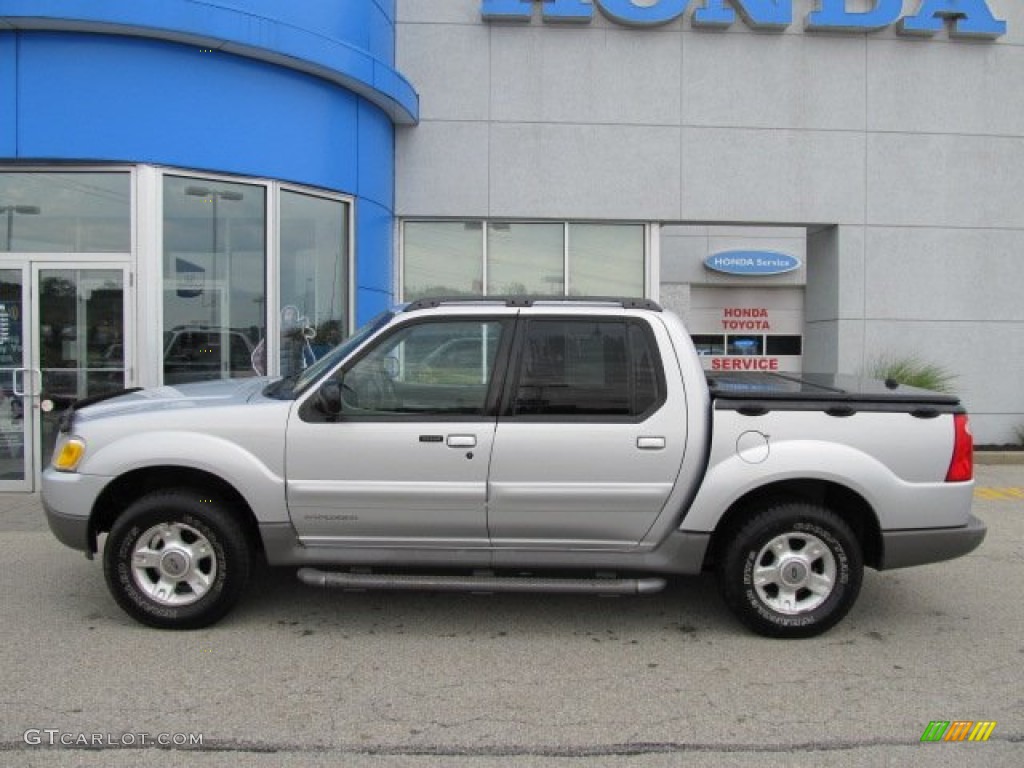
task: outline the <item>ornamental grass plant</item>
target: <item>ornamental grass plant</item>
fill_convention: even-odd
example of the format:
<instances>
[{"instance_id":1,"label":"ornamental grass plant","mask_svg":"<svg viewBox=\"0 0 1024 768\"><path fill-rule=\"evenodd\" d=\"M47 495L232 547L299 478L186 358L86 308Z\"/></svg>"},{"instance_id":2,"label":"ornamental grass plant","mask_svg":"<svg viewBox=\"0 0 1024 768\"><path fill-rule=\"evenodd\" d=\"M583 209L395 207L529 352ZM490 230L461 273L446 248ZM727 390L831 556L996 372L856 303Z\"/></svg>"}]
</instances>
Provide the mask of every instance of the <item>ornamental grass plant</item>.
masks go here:
<instances>
[{"instance_id":1,"label":"ornamental grass plant","mask_svg":"<svg viewBox=\"0 0 1024 768\"><path fill-rule=\"evenodd\" d=\"M953 392L957 375L940 365L926 361L914 355L900 356L885 355L875 359L868 364L867 371L870 377L882 380L892 380L900 384L943 393Z\"/></svg>"}]
</instances>

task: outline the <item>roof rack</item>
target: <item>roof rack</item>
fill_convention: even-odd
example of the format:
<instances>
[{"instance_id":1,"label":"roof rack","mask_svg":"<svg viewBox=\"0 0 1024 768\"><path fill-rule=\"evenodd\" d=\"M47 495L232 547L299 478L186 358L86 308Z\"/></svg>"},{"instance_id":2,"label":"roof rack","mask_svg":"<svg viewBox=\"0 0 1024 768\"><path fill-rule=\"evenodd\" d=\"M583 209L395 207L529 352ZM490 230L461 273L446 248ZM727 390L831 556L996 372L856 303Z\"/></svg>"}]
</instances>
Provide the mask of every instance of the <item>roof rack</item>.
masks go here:
<instances>
[{"instance_id":1,"label":"roof rack","mask_svg":"<svg viewBox=\"0 0 1024 768\"><path fill-rule=\"evenodd\" d=\"M464 304L499 305L510 307L531 307L537 305L577 304L582 305L612 305L630 309L642 309L661 312L663 308L653 300L642 298L578 296L502 296L454 296L421 298L404 305L401 311L411 311L437 308L443 305Z\"/></svg>"}]
</instances>

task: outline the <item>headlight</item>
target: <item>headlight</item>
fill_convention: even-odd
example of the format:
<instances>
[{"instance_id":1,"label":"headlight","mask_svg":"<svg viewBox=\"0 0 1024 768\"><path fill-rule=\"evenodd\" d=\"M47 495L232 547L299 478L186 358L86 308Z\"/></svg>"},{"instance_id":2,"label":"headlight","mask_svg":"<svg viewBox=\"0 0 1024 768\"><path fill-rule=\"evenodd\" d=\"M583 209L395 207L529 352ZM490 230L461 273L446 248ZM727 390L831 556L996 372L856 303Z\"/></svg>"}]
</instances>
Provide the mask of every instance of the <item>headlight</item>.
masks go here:
<instances>
[{"instance_id":1,"label":"headlight","mask_svg":"<svg viewBox=\"0 0 1024 768\"><path fill-rule=\"evenodd\" d=\"M59 439L54 451L52 462L52 466L59 471L68 472L74 472L84 456L85 450L85 442L79 437L67 437Z\"/></svg>"}]
</instances>

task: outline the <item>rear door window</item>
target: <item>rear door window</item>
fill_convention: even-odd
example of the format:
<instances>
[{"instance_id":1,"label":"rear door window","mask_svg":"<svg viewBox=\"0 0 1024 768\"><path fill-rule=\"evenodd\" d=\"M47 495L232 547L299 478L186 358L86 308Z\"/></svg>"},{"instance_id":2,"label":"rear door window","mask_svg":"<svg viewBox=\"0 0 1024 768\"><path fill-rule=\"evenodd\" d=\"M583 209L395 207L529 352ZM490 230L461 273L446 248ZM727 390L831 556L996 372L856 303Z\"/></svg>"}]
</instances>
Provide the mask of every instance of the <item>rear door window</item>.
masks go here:
<instances>
[{"instance_id":1,"label":"rear door window","mask_svg":"<svg viewBox=\"0 0 1024 768\"><path fill-rule=\"evenodd\" d=\"M550 417L556 420L572 419L603 420L636 419L656 409L663 399L664 383L655 343L644 324L617 318L552 318L528 320L522 343L518 373L512 390L509 415L525 417Z\"/></svg>"}]
</instances>

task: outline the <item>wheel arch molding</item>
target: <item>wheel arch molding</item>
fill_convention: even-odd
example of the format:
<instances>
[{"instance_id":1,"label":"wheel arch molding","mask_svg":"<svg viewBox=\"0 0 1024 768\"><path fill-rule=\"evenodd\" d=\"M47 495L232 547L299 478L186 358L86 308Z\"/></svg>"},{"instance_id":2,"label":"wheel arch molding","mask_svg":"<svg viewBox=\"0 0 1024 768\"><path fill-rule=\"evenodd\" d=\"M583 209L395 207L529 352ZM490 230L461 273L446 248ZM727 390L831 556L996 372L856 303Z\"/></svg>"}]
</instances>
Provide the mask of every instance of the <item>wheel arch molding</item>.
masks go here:
<instances>
[{"instance_id":1,"label":"wheel arch molding","mask_svg":"<svg viewBox=\"0 0 1024 768\"><path fill-rule=\"evenodd\" d=\"M715 527L707 551L704 568L710 570L721 556L722 550L740 528L756 511L769 506L790 502L801 502L815 504L828 509L840 517L852 530L860 545L865 565L874 568L880 567L883 556L883 540L878 516L868 501L856 491L837 483L821 479L791 479L778 481L750 490L728 507Z\"/></svg>"}]
</instances>

